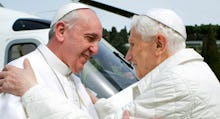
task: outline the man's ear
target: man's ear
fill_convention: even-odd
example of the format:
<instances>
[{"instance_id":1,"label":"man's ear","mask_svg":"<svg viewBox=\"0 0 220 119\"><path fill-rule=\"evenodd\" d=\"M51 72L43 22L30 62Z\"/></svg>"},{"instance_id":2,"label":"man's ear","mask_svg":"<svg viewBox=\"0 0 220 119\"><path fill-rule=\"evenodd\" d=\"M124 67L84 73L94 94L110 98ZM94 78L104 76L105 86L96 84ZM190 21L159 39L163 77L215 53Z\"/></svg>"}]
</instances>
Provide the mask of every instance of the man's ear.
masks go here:
<instances>
[{"instance_id":1,"label":"man's ear","mask_svg":"<svg viewBox=\"0 0 220 119\"><path fill-rule=\"evenodd\" d=\"M56 24L55 28L55 32L57 39L59 42L63 42L64 38L64 34L66 27L64 22L60 21Z\"/></svg>"},{"instance_id":2,"label":"man's ear","mask_svg":"<svg viewBox=\"0 0 220 119\"><path fill-rule=\"evenodd\" d=\"M159 55L163 53L167 50L167 39L163 34L159 33L156 35L156 40L155 38L156 42L155 41L156 45L156 55Z\"/></svg>"}]
</instances>

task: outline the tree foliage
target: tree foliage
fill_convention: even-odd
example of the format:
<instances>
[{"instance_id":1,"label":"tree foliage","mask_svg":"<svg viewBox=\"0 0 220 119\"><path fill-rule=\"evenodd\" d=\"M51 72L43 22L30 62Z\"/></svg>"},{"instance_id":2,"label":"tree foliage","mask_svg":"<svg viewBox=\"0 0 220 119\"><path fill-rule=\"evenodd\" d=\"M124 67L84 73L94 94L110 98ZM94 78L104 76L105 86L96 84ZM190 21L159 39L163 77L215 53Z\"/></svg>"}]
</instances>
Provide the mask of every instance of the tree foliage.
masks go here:
<instances>
[{"instance_id":1,"label":"tree foliage","mask_svg":"<svg viewBox=\"0 0 220 119\"><path fill-rule=\"evenodd\" d=\"M206 25L203 24L199 26L198 25L192 26L186 26L187 36L187 40L191 40L189 41L196 40L200 40L200 41L204 39L205 36L203 36L207 34L207 32L208 28L209 30L209 26L213 26L212 27L216 33L216 34L215 38L219 40L220 40L220 26L218 25L210 25L212 24Z\"/></svg>"},{"instance_id":2,"label":"tree foliage","mask_svg":"<svg viewBox=\"0 0 220 119\"><path fill-rule=\"evenodd\" d=\"M216 42L216 32L215 27L214 27L210 25L208 25L206 30L208 30L203 34L205 35L203 41L202 53L200 54L204 57L204 61L209 65L216 75L219 80L220 78L220 52L219 54Z\"/></svg>"},{"instance_id":3,"label":"tree foliage","mask_svg":"<svg viewBox=\"0 0 220 119\"><path fill-rule=\"evenodd\" d=\"M123 54L125 55L127 51L127 47L126 49L125 45L128 41L127 42L128 38L128 33L126 27L119 32L116 31L118 30L114 27L112 27L112 30L108 32L108 31L104 29L103 35L106 40L117 49Z\"/></svg>"}]
</instances>

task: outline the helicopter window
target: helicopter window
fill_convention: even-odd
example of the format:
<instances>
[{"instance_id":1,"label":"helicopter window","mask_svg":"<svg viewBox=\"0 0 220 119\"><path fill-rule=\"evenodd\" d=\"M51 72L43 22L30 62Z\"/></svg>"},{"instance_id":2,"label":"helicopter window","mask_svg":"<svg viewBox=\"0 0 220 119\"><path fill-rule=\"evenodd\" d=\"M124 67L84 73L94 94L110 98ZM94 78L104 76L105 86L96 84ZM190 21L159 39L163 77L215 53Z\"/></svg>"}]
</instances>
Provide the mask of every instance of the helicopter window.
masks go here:
<instances>
[{"instance_id":1,"label":"helicopter window","mask_svg":"<svg viewBox=\"0 0 220 119\"><path fill-rule=\"evenodd\" d=\"M12 45L9 49L8 58L8 62L9 62L22 56L29 53L34 50L35 50L37 46L35 44L31 43L19 43L21 44L16 44Z\"/></svg>"},{"instance_id":2,"label":"helicopter window","mask_svg":"<svg viewBox=\"0 0 220 119\"><path fill-rule=\"evenodd\" d=\"M43 29L50 28L50 22L49 20L37 19L32 19L28 18L30 19L20 19L16 20L14 24L13 25L13 30L15 31L30 30Z\"/></svg>"},{"instance_id":3,"label":"helicopter window","mask_svg":"<svg viewBox=\"0 0 220 119\"><path fill-rule=\"evenodd\" d=\"M91 64L93 64L111 83L112 84L119 90L121 90L127 87L137 81L137 79L134 73L130 67L124 62L122 60L123 58L120 59L120 58L116 56L114 51L110 50L109 49L107 46L102 43L99 43L99 50L98 54L94 55L90 60Z\"/></svg>"}]
</instances>

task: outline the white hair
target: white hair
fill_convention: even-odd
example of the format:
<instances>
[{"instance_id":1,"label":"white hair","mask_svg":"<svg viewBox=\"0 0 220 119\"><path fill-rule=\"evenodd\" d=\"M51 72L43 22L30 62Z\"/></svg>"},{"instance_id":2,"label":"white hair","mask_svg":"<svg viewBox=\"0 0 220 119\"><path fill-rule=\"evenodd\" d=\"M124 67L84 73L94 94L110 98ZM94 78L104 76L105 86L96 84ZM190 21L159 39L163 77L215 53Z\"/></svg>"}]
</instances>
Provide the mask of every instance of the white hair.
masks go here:
<instances>
[{"instance_id":1,"label":"white hair","mask_svg":"<svg viewBox=\"0 0 220 119\"><path fill-rule=\"evenodd\" d=\"M161 23L150 18L145 15L134 15L132 19L131 25L131 29L133 29L138 33L141 35L143 41L152 40L148 38L154 36L158 33L161 33L167 38L168 42L167 46L170 53L174 53L186 47L185 40L181 35L172 29L162 24Z\"/></svg>"},{"instance_id":2,"label":"white hair","mask_svg":"<svg viewBox=\"0 0 220 119\"><path fill-rule=\"evenodd\" d=\"M68 25L68 29L69 29L73 28L75 24L73 23L80 18L81 18L83 17L78 14L78 10L74 10L72 11L61 18L59 21L63 21L64 22ZM53 25L52 26L50 29L49 34L49 39L54 35L55 31L55 29L56 23ZM88 8L83 8L86 9Z\"/></svg>"}]
</instances>

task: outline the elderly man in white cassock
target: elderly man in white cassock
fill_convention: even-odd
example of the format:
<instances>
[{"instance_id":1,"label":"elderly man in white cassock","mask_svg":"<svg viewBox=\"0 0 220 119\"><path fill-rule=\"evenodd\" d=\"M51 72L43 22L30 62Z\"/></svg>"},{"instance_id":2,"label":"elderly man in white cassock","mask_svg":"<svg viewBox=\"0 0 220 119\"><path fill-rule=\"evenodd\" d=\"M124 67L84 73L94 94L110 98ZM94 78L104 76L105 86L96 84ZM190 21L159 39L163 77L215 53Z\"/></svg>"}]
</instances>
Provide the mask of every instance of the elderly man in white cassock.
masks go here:
<instances>
[{"instance_id":1,"label":"elderly man in white cassock","mask_svg":"<svg viewBox=\"0 0 220 119\"><path fill-rule=\"evenodd\" d=\"M98 118L97 114L89 97L81 83L80 79L72 73L77 73L81 71L84 65L90 57L98 52L98 43L102 36L102 26L95 12L85 5L78 3L71 3L63 6L59 9L52 20L49 35L49 43L45 46L46 45L41 45L34 51L29 54L22 57L10 63L12 65L22 68L24 59L28 58L32 66L37 79L38 84L43 87L47 87L51 92L55 92L63 96L68 99L69 103L74 105L72 108L73 110L75 105L78 109L74 110L74 118L84 118L91 117L95 119L99 119ZM21 102L22 98L9 94L3 94L0 98L0 119L29 119L28 111L33 111L37 114L45 111L44 108L37 110L27 110L23 107ZM26 102L30 102L37 97L25 95L30 98L22 101ZM49 100L55 102L60 99ZM61 102L60 109L64 108L63 107ZM58 110L57 114L61 113L63 112ZM40 93L47 93L45 92L37 92ZM35 118L33 115L31 118Z\"/></svg>"}]
</instances>

